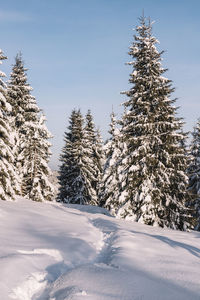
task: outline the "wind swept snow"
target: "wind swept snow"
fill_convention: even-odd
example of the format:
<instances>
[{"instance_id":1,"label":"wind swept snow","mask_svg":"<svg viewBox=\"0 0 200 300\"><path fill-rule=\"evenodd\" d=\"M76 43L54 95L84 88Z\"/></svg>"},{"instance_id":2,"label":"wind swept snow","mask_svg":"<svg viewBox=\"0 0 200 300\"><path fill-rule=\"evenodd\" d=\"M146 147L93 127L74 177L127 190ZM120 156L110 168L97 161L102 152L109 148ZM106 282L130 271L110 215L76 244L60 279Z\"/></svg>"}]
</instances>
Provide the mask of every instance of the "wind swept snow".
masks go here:
<instances>
[{"instance_id":1,"label":"wind swept snow","mask_svg":"<svg viewBox=\"0 0 200 300\"><path fill-rule=\"evenodd\" d=\"M26 281L22 283L22 285L13 289L13 293L10 294L10 297L14 299L23 300L28 299L32 299L33 295L42 288L46 285L45 279L46 273L47 272L41 273L43 272L37 272L39 273L34 273L30 275Z\"/></svg>"},{"instance_id":2,"label":"wind swept snow","mask_svg":"<svg viewBox=\"0 0 200 300\"><path fill-rule=\"evenodd\" d=\"M55 203L37 203L21 199L17 202L0 202L0 300L14 299L23 300L66 300L70 299L77 300L167 300L200 300L200 234L196 232L181 232L147 226L133 222L118 220L110 216L106 210L92 206L66 205Z\"/></svg>"},{"instance_id":3,"label":"wind swept snow","mask_svg":"<svg viewBox=\"0 0 200 300\"><path fill-rule=\"evenodd\" d=\"M57 261L62 261L62 257L59 251L54 249L33 249L35 250L31 251L18 250L19 253L30 255L31 254L45 254L51 256Z\"/></svg>"}]
</instances>

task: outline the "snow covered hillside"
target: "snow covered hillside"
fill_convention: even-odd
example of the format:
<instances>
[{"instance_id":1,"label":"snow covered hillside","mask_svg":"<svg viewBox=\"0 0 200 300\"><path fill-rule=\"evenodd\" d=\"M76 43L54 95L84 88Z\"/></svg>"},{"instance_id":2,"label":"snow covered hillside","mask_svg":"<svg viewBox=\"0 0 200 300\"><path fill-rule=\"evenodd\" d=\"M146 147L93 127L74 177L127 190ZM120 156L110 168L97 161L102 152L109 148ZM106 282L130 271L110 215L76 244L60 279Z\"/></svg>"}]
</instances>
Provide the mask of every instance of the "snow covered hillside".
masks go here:
<instances>
[{"instance_id":1,"label":"snow covered hillside","mask_svg":"<svg viewBox=\"0 0 200 300\"><path fill-rule=\"evenodd\" d=\"M137 223L114 219L103 209L95 207L74 205L66 206L56 203L38 203L20 199L16 202L0 201L0 300L12 299L25 300L65 300L69 299L78 300L167 300L200 300L200 233L193 232L189 233L162 229L143 225Z\"/></svg>"}]
</instances>

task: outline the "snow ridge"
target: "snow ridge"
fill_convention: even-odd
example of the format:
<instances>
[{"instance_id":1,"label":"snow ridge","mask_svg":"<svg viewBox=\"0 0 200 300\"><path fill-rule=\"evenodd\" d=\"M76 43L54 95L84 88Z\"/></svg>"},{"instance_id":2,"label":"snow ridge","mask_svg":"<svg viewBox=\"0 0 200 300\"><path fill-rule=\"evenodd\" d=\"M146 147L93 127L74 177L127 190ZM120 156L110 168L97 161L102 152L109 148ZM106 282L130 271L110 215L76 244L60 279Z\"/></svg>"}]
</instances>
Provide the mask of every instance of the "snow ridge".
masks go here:
<instances>
[{"instance_id":1,"label":"snow ridge","mask_svg":"<svg viewBox=\"0 0 200 300\"><path fill-rule=\"evenodd\" d=\"M30 255L31 254L42 254L51 256L57 261L62 261L63 259L63 258L61 254L58 250L54 249L35 249L32 251L18 250L19 253L24 254Z\"/></svg>"}]
</instances>

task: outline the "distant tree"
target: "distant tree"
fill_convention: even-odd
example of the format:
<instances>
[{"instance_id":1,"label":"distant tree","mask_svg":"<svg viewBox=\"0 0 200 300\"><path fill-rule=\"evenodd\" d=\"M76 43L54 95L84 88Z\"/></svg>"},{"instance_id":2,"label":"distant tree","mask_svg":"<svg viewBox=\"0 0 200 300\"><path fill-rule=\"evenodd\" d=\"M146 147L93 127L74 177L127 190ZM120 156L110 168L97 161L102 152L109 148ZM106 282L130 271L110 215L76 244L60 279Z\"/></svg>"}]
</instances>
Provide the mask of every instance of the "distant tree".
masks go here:
<instances>
[{"instance_id":1,"label":"distant tree","mask_svg":"<svg viewBox=\"0 0 200 300\"><path fill-rule=\"evenodd\" d=\"M191 142L190 149L190 156L191 160L190 165L188 169L189 179L189 187L188 189L191 193L191 198L188 204L188 206L195 209L195 215L194 213L195 221L195 229L199 231L200 231L200 119L199 119L196 125L192 134L193 137Z\"/></svg>"},{"instance_id":2,"label":"distant tree","mask_svg":"<svg viewBox=\"0 0 200 300\"><path fill-rule=\"evenodd\" d=\"M171 80L162 76L166 70L161 67L161 58L162 52L159 53L156 48L157 39L152 35L152 23L141 16L140 24L136 29L135 40L130 48L129 55L134 59L128 64L134 67L130 75L130 82L132 86L129 91L123 93L129 98L124 103L125 111L121 122L122 126L121 130L126 146L123 151L123 159L121 164L123 171L121 181L125 185L124 189L126 197L121 200L125 203L119 209L118 216L126 218L131 218L136 221L151 225L155 225L183 230L189 226L188 219L188 212L185 207L185 202L188 196L187 191L187 185L188 179L186 173L187 161L182 144L185 136L182 132L183 123L181 119L176 117L176 109L174 105L175 100L171 100L170 96L173 91Z\"/></svg>"},{"instance_id":3,"label":"distant tree","mask_svg":"<svg viewBox=\"0 0 200 300\"><path fill-rule=\"evenodd\" d=\"M85 151L87 156L90 160L90 165L91 163L92 169L91 178L89 179L91 183L91 185L95 192L95 200L96 204L98 202L97 195L98 175L98 168L95 159L95 149L96 139L95 126L92 115L90 110L88 110L88 111L85 118L84 135L85 138L84 143L85 148L84 151ZM90 172L89 175L90 177Z\"/></svg>"},{"instance_id":4,"label":"distant tree","mask_svg":"<svg viewBox=\"0 0 200 300\"><path fill-rule=\"evenodd\" d=\"M91 174L91 184L96 193L95 199L94 199L96 204L98 204L99 200L99 193L100 183L102 178L103 168L104 153L103 152L103 144L99 130L96 130L92 115L90 110L88 110L87 115L86 113L84 132L85 140L84 145L85 143L85 149L87 157L90 158L90 162L92 166L93 173ZM93 177L94 180L92 180Z\"/></svg>"},{"instance_id":5,"label":"distant tree","mask_svg":"<svg viewBox=\"0 0 200 300\"><path fill-rule=\"evenodd\" d=\"M17 178L16 170L14 164L14 157L12 151L14 142L13 139L13 133L12 129L10 116L11 112L11 107L7 100L7 89L6 85L3 80L3 78L6 75L0 70L0 200L14 200L17 192L19 192L19 188ZM0 64L2 64L2 61L7 58L5 57L0 49Z\"/></svg>"},{"instance_id":6,"label":"distant tree","mask_svg":"<svg viewBox=\"0 0 200 300\"><path fill-rule=\"evenodd\" d=\"M104 150L102 137L99 129L97 129L96 132L96 140L94 146L94 163L97 167L97 171L96 175L98 179L98 180L97 188L96 188L98 199L98 203L100 200L100 196L101 184L103 176L103 170L106 158L105 156L105 152Z\"/></svg>"},{"instance_id":7,"label":"distant tree","mask_svg":"<svg viewBox=\"0 0 200 300\"><path fill-rule=\"evenodd\" d=\"M73 110L70 117L68 130L64 134L64 146L62 150L62 153L60 157L61 164L60 166L58 180L59 178L59 190L58 197L57 201L64 202L68 203L72 201L72 197L74 196L73 189L72 185L74 177L74 175L72 179L72 175L75 163L73 160L72 151L72 147L73 137L72 132L75 125L76 115L77 114L76 110Z\"/></svg>"},{"instance_id":8,"label":"distant tree","mask_svg":"<svg viewBox=\"0 0 200 300\"><path fill-rule=\"evenodd\" d=\"M69 203L82 204L89 204L96 205L97 203L96 192L95 187L92 186L96 180L94 176L93 164L92 157L92 149L89 148L87 144L88 139L85 135L84 125L84 121L80 111L73 110L69 120L70 124L64 138L65 144L63 148L62 153L60 160L61 162L59 178L60 186L58 198L58 201Z\"/></svg>"},{"instance_id":9,"label":"distant tree","mask_svg":"<svg viewBox=\"0 0 200 300\"><path fill-rule=\"evenodd\" d=\"M112 212L114 216L118 210L120 205L119 202L119 196L122 190L121 185L119 171L119 163L121 158L120 139L120 132L116 125L117 121L114 113L111 113L111 119L110 128L109 132L111 136L107 141L104 147L106 159L104 167L104 171L102 180L100 198L101 206L103 206Z\"/></svg>"}]
</instances>

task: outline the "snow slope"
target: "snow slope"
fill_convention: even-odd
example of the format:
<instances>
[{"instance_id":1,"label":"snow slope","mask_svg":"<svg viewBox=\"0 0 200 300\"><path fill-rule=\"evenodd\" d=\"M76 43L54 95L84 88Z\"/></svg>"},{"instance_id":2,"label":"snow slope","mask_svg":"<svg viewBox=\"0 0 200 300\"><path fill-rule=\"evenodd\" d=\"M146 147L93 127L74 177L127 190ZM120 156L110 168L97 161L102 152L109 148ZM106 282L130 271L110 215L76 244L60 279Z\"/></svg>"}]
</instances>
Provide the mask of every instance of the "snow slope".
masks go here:
<instances>
[{"instance_id":1,"label":"snow slope","mask_svg":"<svg viewBox=\"0 0 200 300\"><path fill-rule=\"evenodd\" d=\"M37 203L25 200L19 198L18 202L0 202L0 300L14 299L23 300L65 300L69 299L78 300L172 300L200 300L200 234L195 232L187 233L151 227L136 223L114 219L104 209L88 206L82 206L74 205L66 206L56 203Z\"/></svg>"}]
</instances>

